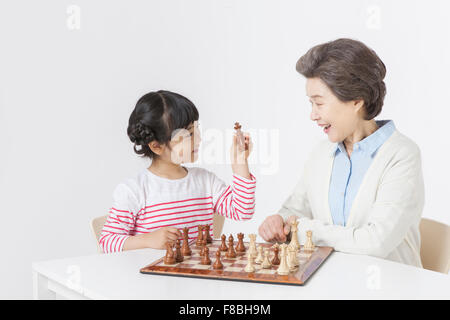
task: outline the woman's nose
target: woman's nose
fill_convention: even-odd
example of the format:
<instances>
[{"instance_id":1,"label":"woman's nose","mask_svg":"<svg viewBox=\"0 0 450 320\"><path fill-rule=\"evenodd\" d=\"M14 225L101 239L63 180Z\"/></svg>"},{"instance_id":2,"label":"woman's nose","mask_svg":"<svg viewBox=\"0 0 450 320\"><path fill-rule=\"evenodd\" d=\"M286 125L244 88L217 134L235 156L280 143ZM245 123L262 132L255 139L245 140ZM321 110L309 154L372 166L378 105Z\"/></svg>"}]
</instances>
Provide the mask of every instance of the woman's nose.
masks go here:
<instances>
[{"instance_id":1,"label":"woman's nose","mask_svg":"<svg viewBox=\"0 0 450 320\"><path fill-rule=\"evenodd\" d=\"M310 118L312 121L316 121L319 120L320 117L319 116L315 110L313 106L311 113L310 114Z\"/></svg>"}]
</instances>

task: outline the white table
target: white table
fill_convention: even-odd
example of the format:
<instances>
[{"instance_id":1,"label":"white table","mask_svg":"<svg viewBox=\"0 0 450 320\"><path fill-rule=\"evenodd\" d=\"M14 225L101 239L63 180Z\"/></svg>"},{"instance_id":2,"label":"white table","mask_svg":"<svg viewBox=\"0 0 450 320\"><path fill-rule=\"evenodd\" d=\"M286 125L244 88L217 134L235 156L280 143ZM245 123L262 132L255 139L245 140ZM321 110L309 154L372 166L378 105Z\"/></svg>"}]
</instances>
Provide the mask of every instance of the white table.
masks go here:
<instances>
[{"instance_id":1,"label":"white table","mask_svg":"<svg viewBox=\"0 0 450 320\"><path fill-rule=\"evenodd\" d=\"M165 250L141 249L126 252L109 254L100 254L32 263L34 299L55 299L58 295L71 299L243 299L400 299L450 299L450 280L448 275L417 268L373 257L334 252L303 286L292 286L179 277L141 274L138 270L164 255Z\"/></svg>"}]
</instances>

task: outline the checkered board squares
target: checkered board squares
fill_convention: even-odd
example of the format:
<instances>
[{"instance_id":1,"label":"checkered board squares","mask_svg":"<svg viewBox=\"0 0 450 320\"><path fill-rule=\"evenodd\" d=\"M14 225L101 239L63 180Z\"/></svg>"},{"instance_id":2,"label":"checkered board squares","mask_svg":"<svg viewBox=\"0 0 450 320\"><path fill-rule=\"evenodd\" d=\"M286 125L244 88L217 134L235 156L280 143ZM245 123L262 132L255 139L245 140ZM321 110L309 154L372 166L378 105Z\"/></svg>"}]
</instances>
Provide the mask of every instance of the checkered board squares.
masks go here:
<instances>
[{"instance_id":1,"label":"checkered board squares","mask_svg":"<svg viewBox=\"0 0 450 320\"><path fill-rule=\"evenodd\" d=\"M246 253L237 253L237 258L227 258L224 251L221 254L221 261L224 269L214 270L212 266L216 259L215 253L220 248L221 240L214 240L212 244L208 244L211 265L204 265L200 264L201 258L199 254L201 250L193 244L191 245L192 255L189 257L184 257L184 261L176 264L168 265L164 264L163 257L150 264L139 271L145 274L178 276L225 280L243 281L274 284L303 285L308 278L312 275L327 258L334 249L327 247L316 247L314 251L308 252L301 250L297 256L301 265L288 275L278 275L276 272L278 266L273 266L268 269L263 269L260 264L254 263L255 271L250 273L245 272L245 268L248 262ZM273 256L272 244L266 243L261 243L256 245L270 250L269 260L272 260ZM244 242L247 251L250 244Z\"/></svg>"}]
</instances>

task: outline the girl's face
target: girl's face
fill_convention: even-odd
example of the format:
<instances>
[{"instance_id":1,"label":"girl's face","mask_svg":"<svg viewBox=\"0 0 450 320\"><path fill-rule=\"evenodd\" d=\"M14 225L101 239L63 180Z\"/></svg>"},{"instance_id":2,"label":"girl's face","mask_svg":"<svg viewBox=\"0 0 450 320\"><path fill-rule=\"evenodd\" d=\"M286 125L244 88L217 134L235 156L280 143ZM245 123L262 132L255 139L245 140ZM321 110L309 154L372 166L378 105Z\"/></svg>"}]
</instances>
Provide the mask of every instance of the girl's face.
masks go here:
<instances>
[{"instance_id":1,"label":"girl's face","mask_svg":"<svg viewBox=\"0 0 450 320\"><path fill-rule=\"evenodd\" d=\"M355 131L359 122L363 120L363 100L359 100L344 102L338 99L325 83L319 78L307 78L306 85L306 91L312 105L312 110L310 115L310 119L316 122L328 136L328 139L332 142L339 142L343 141Z\"/></svg>"},{"instance_id":2,"label":"girl's face","mask_svg":"<svg viewBox=\"0 0 450 320\"><path fill-rule=\"evenodd\" d=\"M189 125L187 129L178 129L173 132L171 141L169 142L170 150L167 147L166 150L167 154L171 162L178 164L195 162L198 158L198 154L201 138L199 126L198 121L195 121Z\"/></svg>"}]
</instances>

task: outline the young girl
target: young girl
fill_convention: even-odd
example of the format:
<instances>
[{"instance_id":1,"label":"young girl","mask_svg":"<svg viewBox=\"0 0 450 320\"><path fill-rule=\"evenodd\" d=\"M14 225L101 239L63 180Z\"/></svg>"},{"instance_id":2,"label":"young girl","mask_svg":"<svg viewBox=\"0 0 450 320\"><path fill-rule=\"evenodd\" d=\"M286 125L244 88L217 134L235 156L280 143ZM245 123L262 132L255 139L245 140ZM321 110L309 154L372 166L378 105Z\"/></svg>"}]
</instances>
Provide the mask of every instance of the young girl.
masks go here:
<instances>
[{"instance_id":1,"label":"young girl","mask_svg":"<svg viewBox=\"0 0 450 320\"><path fill-rule=\"evenodd\" d=\"M252 218L255 207L255 178L249 171L247 159L251 151L252 144L249 134L245 135L245 146L240 145L235 134L230 152L233 174L233 184L228 186L214 174L202 168L186 168L181 164L197 161L200 139L198 126L199 113L193 103L185 97L175 93L163 90L156 92L151 92L140 98L130 116L127 132L136 153L152 159L150 167L142 170L135 179L129 179L117 186L113 196L114 201L102 231L99 243L105 253L142 248L163 249L166 242L172 243L181 237L181 230L186 226L189 230L189 239L195 239L198 226L208 224L212 236L213 230L212 222L214 212L233 220L248 220Z\"/></svg>"}]
</instances>

